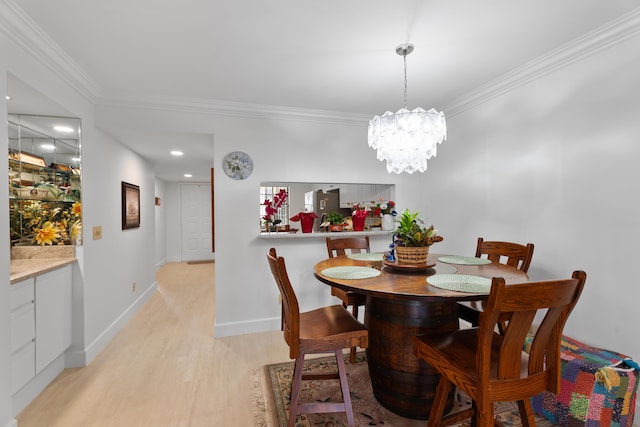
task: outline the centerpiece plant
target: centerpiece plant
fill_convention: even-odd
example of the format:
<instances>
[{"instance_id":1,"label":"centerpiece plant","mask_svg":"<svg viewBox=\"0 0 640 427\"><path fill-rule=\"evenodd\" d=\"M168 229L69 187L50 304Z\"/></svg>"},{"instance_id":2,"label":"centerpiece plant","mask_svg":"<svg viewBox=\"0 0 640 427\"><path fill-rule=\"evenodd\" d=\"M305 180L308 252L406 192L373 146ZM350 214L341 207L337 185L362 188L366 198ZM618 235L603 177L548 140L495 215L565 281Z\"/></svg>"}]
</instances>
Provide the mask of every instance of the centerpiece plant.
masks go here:
<instances>
[{"instance_id":1,"label":"centerpiece plant","mask_svg":"<svg viewBox=\"0 0 640 427\"><path fill-rule=\"evenodd\" d=\"M419 212L412 212L407 209L400 215L397 228L394 233L394 247L397 260L402 263L417 264L426 263L429 247L433 244L445 240L442 236L438 235L437 231L432 225L428 227L425 226L423 220L419 218Z\"/></svg>"}]
</instances>

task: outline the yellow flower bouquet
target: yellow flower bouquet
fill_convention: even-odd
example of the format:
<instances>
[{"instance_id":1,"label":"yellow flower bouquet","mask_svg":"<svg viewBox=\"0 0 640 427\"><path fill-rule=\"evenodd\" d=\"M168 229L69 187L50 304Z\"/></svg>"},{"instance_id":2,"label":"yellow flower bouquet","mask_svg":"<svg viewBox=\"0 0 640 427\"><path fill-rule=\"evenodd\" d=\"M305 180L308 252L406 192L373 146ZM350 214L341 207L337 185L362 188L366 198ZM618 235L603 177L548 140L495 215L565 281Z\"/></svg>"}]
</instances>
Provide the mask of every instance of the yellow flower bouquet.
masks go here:
<instances>
[{"instance_id":1,"label":"yellow flower bouquet","mask_svg":"<svg viewBox=\"0 0 640 427\"><path fill-rule=\"evenodd\" d=\"M13 245L19 244L30 245L36 244L41 246L48 245L63 245L74 244L80 238L82 230L81 216L82 212L81 202L75 202L67 207L53 207L47 202L33 200L24 202L21 209L11 210L10 225L11 241Z\"/></svg>"}]
</instances>

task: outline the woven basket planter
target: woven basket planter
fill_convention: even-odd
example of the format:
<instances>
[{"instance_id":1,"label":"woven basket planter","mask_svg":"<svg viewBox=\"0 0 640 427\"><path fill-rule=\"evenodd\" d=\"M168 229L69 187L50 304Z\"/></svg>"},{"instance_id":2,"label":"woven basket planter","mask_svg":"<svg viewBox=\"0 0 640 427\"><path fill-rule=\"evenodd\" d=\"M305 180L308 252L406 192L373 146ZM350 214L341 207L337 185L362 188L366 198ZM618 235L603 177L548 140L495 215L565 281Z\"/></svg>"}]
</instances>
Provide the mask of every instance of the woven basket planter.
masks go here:
<instances>
[{"instance_id":1,"label":"woven basket planter","mask_svg":"<svg viewBox=\"0 0 640 427\"><path fill-rule=\"evenodd\" d=\"M395 249L396 258L399 263L408 264L422 264L426 263L430 246L418 247L412 247L396 246Z\"/></svg>"}]
</instances>

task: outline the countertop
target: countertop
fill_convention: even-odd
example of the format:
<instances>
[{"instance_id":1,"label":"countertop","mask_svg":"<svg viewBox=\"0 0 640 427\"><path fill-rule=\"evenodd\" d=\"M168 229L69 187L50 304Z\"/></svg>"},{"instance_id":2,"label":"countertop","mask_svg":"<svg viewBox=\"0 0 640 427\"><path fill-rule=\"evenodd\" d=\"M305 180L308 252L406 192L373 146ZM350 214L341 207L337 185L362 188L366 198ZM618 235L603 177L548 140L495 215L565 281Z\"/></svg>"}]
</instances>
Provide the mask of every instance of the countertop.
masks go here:
<instances>
[{"instance_id":1,"label":"countertop","mask_svg":"<svg viewBox=\"0 0 640 427\"><path fill-rule=\"evenodd\" d=\"M63 267L76 261L73 246L37 247L33 245L28 247L13 247L11 251L10 270L10 283L13 284Z\"/></svg>"},{"instance_id":2,"label":"countertop","mask_svg":"<svg viewBox=\"0 0 640 427\"><path fill-rule=\"evenodd\" d=\"M288 232L275 232L269 233L263 232L258 235L262 239L288 239L311 238L324 238L329 237L333 238L344 237L373 236L383 236L387 235L391 238L392 231L381 231L379 228L374 230L356 231L330 232L319 232L315 231L311 233L306 233L298 232L294 233Z\"/></svg>"}]
</instances>

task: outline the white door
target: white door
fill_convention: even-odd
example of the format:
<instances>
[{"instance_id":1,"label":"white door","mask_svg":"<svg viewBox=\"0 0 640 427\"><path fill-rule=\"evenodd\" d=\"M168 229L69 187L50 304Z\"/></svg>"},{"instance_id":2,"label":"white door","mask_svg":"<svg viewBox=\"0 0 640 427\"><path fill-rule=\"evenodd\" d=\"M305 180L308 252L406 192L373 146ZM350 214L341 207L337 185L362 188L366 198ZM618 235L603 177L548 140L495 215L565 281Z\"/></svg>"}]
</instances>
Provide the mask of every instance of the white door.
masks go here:
<instances>
[{"instance_id":1,"label":"white door","mask_svg":"<svg viewBox=\"0 0 640 427\"><path fill-rule=\"evenodd\" d=\"M181 257L182 261L208 260L214 259L214 255L212 251L211 200L211 184L180 184L181 214Z\"/></svg>"}]
</instances>

